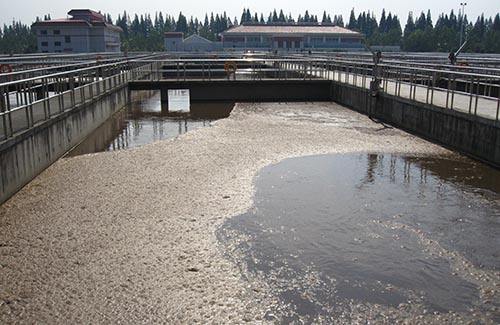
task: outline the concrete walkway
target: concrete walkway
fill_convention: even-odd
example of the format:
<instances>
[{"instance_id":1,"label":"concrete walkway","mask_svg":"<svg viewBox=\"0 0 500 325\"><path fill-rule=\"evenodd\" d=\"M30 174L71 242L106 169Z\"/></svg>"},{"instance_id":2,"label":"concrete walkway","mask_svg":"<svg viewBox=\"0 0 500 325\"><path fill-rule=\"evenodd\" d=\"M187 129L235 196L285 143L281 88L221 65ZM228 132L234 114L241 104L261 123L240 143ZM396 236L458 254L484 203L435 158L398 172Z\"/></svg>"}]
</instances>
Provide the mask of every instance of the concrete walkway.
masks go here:
<instances>
[{"instance_id":1,"label":"concrete walkway","mask_svg":"<svg viewBox=\"0 0 500 325\"><path fill-rule=\"evenodd\" d=\"M401 83L391 80L386 80L383 84L383 91L390 95L398 96L419 102L432 105L446 109L451 109L465 113L480 116L488 119L497 120L500 118L500 99L490 97L478 96L471 96L465 93L455 92L452 96L452 92L447 93L447 90L433 89L429 89L425 86L407 83L405 82ZM338 71L330 71L323 68L315 67L312 71L308 70L307 75L314 77L337 81L366 89L370 89L371 76L364 76ZM294 71L304 71L304 67L299 64L291 64L290 68Z\"/></svg>"},{"instance_id":2,"label":"concrete walkway","mask_svg":"<svg viewBox=\"0 0 500 325\"><path fill-rule=\"evenodd\" d=\"M489 119L496 120L500 118L499 112L500 108L500 99L477 96L471 96L467 94L456 92L452 95L452 91L447 94L447 90L431 89L428 90L426 86L404 83L400 84L394 81L386 81L383 91L388 94L414 100L418 102L429 104L446 109L451 109L465 113L476 115ZM362 82L362 76L357 76L349 73L328 71L328 73L318 71L312 74L330 79L343 82L367 89L369 89L371 78L367 77L364 85Z\"/></svg>"}]
</instances>

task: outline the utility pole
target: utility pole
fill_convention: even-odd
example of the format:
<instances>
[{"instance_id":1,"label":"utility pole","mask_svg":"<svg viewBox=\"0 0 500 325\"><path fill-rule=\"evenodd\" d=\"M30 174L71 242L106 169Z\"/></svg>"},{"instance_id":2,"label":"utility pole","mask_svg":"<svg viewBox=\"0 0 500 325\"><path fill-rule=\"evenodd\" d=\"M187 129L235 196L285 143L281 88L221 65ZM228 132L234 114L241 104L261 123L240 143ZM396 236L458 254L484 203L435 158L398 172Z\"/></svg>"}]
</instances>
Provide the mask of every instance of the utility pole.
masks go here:
<instances>
[{"instance_id":1,"label":"utility pole","mask_svg":"<svg viewBox=\"0 0 500 325\"><path fill-rule=\"evenodd\" d=\"M459 46L461 46L463 43L463 34L464 30L465 14L465 6L468 4L465 2L464 2L460 3L460 4L462 8L461 11L461 18L460 35L460 42Z\"/></svg>"}]
</instances>

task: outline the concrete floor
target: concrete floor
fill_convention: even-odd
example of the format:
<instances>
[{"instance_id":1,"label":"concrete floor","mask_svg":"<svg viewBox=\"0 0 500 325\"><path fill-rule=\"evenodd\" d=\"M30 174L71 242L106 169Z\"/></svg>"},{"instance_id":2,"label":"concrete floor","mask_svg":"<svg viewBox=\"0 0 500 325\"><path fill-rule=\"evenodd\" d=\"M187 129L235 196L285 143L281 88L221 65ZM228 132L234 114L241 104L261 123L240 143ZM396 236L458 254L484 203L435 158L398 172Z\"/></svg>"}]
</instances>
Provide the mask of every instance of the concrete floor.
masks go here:
<instances>
[{"instance_id":1,"label":"concrete floor","mask_svg":"<svg viewBox=\"0 0 500 325\"><path fill-rule=\"evenodd\" d=\"M131 150L100 153L59 160L8 201L0 207L0 323L160 323L257 323L265 321L264 316L276 303L276 299L262 282L249 278L224 256L225 247L218 242L214 233L224 220L245 211L252 206L253 180L260 168L288 157L327 153L376 152L424 155L453 155L449 151L396 129L384 127L359 114L332 103L238 104L229 118L217 121L213 127L198 129L171 140L162 141ZM357 309L356 319L370 320L371 309Z\"/></svg>"}]
</instances>

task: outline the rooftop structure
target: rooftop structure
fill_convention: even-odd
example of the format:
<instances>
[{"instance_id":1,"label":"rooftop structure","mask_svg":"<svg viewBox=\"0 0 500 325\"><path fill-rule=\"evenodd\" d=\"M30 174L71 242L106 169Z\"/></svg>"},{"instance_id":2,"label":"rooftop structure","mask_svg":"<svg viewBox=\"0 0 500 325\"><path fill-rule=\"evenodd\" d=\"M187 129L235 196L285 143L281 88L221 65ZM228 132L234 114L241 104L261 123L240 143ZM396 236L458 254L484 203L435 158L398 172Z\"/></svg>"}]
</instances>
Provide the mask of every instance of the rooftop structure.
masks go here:
<instances>
[{"instance_id":1,"label":"rooftop structure","mask_svg":"<svg viewBox=\"0 0 500 325\"><path fill-rule=\"evenodd\" d=\"M199 35L194 34L184 39L184 34L181 32L166 32L164 35L164 39L165 49L170 52L182 51L189 52L208 52L220 49L220 42L214 42L207 39Z\"/></svg>"},{"instance_id":2,"label":"rooftop structure","mask_svg":"<svg viewBox=\"0 0 500 325\"><path fill-rule=\"evenodd\" d=\"M105 17L101 14L95 11L88 9L74 9L68 12L69 18L65 18L42 21L35 22L32 27L37 36L38 51L44 53L54 52L77 53L100 52L120 52L120 35L122 29L106 22Z\"/></svg>"},{"instance_id":3,"label":"rooftop structure","mask_svg":"<svg viewBox=\"0 0 500 325\"><path fill-rule=\"evenodd\" d=\"M307 25L291 24L269 25L251 24L253 25L242 25L231 28L221 34L224 48L264 49L302 50L307 49L322 49L326 50L339 49L362 49L363 34L342 27L331 25Z\"/></svg>"}]
</instances>

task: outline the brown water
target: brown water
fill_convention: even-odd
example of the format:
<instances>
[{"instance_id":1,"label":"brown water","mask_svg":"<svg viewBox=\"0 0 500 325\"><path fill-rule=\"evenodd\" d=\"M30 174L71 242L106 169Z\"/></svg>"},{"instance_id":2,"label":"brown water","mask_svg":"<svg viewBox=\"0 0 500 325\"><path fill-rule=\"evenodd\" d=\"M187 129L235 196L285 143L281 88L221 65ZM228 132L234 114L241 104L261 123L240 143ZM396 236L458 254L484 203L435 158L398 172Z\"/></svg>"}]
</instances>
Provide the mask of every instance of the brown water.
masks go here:
<instances>
[{"instance_id":1,"label":"brown water","mask_svg":"<svg viewBox=\"0 0 500 325\"><path fill-rule=\"evenodd\" d=\"M232 218L218 231L219 238L229 246L230 257L253 276L264 280L281 302L281 307L273 311L285 322L302 320L307 323L343 319L350 321L353 310L365 305L372 318L387 322L422 315L447 314L447 321L460 320L486 322L499 322L500 250L500 172L465 158L452 160L373 154L315 156L290 159L263 169L256 180L256 191L253 208L245 214Z\"/></svg>"},{"instance_id":2,"label":"brown water","mask_svg":"<svg viewBox=\"0 0 500 325\"><path fill-rule=\"evenodd\" d=\"M203 127L209 127L213 120L229 116L234 104L227 102L205 103L191 103L189 110L163 110L159 91L142 91L132 93L130 104L112 116L86 139L71 151L67 156L74 156L97 152L129 149L157 141L176 137L187 132Z\"/></svg>"}]
</instances>

